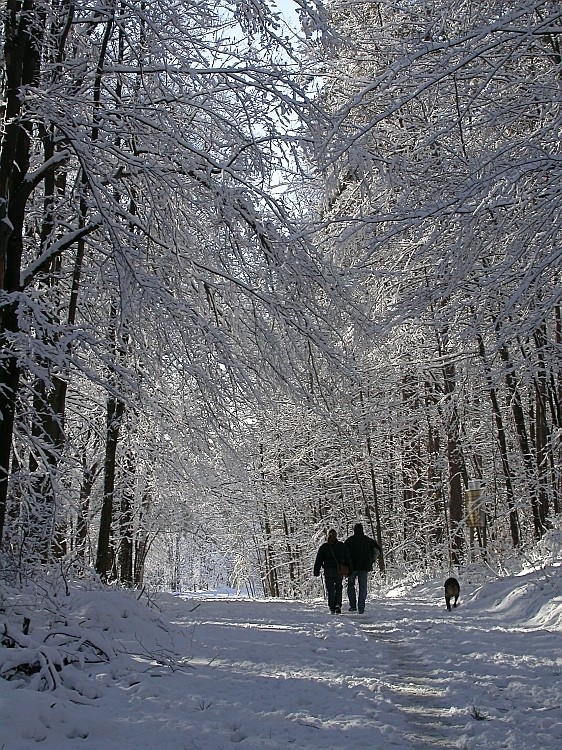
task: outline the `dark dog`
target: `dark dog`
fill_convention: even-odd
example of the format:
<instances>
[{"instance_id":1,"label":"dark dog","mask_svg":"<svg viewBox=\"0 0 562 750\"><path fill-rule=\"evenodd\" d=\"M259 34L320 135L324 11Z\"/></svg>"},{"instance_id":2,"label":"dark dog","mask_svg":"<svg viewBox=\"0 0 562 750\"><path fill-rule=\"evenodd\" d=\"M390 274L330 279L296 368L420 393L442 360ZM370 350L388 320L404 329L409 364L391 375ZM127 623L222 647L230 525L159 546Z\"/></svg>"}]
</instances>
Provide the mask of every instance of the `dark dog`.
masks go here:
<instances>
[{"instance_id":1,"label":"dark dog","mask_svg":"<svg viewBox=\"0 0 562 750\"><path fill-rule=\"evenodd\" d=\"M444 585L445 591L445 599L447 608L450 612L451 608L451 599L455 598L453 605L456 608L458 599L460 595L460 585L457 579L453 577L451 577L446 580Z\"/></svg>"}]
</instances>

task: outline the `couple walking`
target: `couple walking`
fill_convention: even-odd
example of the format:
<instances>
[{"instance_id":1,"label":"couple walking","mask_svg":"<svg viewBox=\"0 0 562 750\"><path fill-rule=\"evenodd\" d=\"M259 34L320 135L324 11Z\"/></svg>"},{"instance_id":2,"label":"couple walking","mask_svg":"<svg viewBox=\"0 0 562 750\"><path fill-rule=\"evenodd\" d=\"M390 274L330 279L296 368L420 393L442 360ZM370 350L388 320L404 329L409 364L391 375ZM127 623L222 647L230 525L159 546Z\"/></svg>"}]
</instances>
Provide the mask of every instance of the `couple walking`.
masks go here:
<instances>
[{"instance_id":1,"label":"couple walking","mask_svg":"<svg viewBox=\"0 0 562 750\"><path fill-rule=\"evenodd\" d=\"M331 614L341 614L343 586L343 576L347 574L341 570L341 564L347 566L348 572L347 592L349 601L349 611L358 611L361 615L364 611L366 599L368 575L381 551L377 542L364 534L362 523L356 523L353 535L348 538L345 543L338 541L336 531L332 528L328 533L327 542L321 545L318 551L314 566L314 576L319 576L323 567L329 607ZM356 590L356 580L359 588L358 598Z\"/></svg>"}]
</instances>

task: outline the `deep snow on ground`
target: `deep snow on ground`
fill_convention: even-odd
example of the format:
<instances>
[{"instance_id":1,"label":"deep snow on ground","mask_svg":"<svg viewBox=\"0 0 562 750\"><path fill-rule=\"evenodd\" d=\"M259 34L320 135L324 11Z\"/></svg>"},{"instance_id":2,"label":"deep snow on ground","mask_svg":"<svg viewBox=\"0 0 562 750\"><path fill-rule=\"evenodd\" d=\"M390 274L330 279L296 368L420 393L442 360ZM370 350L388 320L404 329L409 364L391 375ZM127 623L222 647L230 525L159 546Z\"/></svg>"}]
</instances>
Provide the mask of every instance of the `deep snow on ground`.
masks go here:
<instances>
[{"instance_id":1,"label":"deep snow on ground","mask_svg":"<svg viewBox=\"0 0 562 750\"><path fill-rule=\"evenodd\" d=\"M33 651L42 665L57 665L52 674L54 689L44 690L44 671L0 680L0 750L222 750L226 748L305 748L309 750L441 747L486 750L558 750L562 745L562 710L561 649L562 597L559 565L515 576L475 582L463 577L460 606L448 613L444 605L442 579L380 592L373 584L365 614L330 615L324 601L256 600L222 592L179 595L161 594L148 606L145 598L126 591L88 589L76 586L42 612L30 612L29 641L20 645ZM1 612L12 630L25 611L25 599ZM0 649L0 672L7 677L10 664L23 649L5 648ZM81 653L83 662L65 665L59 656Z\"/></svg>"}]
</instances>

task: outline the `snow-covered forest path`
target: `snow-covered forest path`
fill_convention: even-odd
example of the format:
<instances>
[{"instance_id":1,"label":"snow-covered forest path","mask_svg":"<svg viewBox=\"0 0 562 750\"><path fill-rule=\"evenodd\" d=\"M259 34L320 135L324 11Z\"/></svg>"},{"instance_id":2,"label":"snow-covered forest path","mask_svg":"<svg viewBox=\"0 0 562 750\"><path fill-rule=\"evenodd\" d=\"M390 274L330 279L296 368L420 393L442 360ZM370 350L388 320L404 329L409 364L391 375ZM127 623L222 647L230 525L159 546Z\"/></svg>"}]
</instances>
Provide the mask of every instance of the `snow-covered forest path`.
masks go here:
<instances>
[{"instance_id":1,"label":"snow-covered forest path","mask_svg":"<svg viewBox=\"0 0 562 750\"><path fill-rule=\"evenodd\" d=\"M208 610L218 615L215 648L220 650L214 663L231 687L223 690L225 713L232 717L235 700L245 747L281 747L288 743L301 748L368 748L388 746L416 750L427 748L515 748L532 750L559 747L562 739L560 671L559 580L534 573L529 577L491 582L484 588L466 586L457 609L446 611L440 582L427 583L408 595L370 598L365 615L346 613L331 617L324 603L280 602L205 602L196 610L202 626ZM227 608L230 632L223 646L225 619L219 608ZM236 696L252 695L247 706L238 706ZM207 649L213 645L205 628ZM194 645L200 644L195 626Z\"/></svg>"},{"instance_id":2,"label":"snow-covered forest path","mask_svg":"<svg viewBox=\"0 0 562 750\"><path fill-rule=\"evenodd\" d=\"M311 750L356 750L445 748L463 750L558 750L562 745L562 706L561 654L562 592L558 566L548 570L471 585L463 583L460 607L450 612L446 610L440 581L369 597L365 614L330 615L325 601L260 600L214 594L159 595L151 609L126 591L80 591L68 603L67 620L85 624L92 643L112 643L115 657L64 671L64 687L43 693L0 681L0 749L5 750L227 750L283 750L289 747Z\"/></svg>"},{"instance_id":3,"label":"snow-covered forest path","mask_svg":"<svg viewBox=\"0 0 562 750\"><path fill-rule=\"evenodd\" d=\"M462 727L451 714L442 677L435 674L434 664L430 663L413 650L409 642L396 637L390 629L374 625L366 624L360 626L366 633L375 638L380 658L384 659L385 669L384 674L380 676L381 689L386 692L393 709L404 722L404 728L400 743L402 747L420 748L433 747L451 748Z\"/></svg>"},{"instance_id":4,"label":"snow-covered forest path","mask_svg":"<svg viewBox=\"0 0 562 750\"><path fill-rule=\"evenodd\" d=\"M193 644L211 650L208 657L230 689L221 687L214 696L208 692L202 700L203 704L216 708L217 730L221 725L221 717L229 716L222 729L231 742L242 741L246 747L281 747L288 743L301 748L373 748L381 745L416 750L432 747L454 747L464 732L466 723L474 721L463 707L452 706L447 695L450 680L440 652L436 656L433 644L426 651L414 642L418 634L443 626L443 633L452 629L461 609L448 613L441 602L413 601L401 598L389 601L372 599L365 615L344 612L339 616L330 616L324 603L280 602L200 601L192 613L198 624L194 624ZM212 621L216 630L216 640L210 636ZM198 634L199 626L206 635L201 641ZM226 747L224 738L215 747ZM231 630L225 639L224 626Z\"/></svg>"}]
</instances>

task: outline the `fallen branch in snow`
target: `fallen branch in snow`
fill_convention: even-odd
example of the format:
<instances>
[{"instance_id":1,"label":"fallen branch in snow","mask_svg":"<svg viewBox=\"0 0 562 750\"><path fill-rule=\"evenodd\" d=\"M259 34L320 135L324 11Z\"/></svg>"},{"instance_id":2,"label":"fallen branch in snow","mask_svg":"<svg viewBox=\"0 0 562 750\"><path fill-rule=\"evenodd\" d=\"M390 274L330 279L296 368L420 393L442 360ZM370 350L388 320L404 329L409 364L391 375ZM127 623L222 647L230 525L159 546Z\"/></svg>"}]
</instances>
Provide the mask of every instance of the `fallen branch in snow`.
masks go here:
<instances>
[{"instance_id":1,"label":"fallen branch in snow","mask_svg":"<svg viewBox=\"0 0 562 750\"><path fill-rule=\"evenodd\" d=\"M58 629L47 632L42 639L37 639L17 630L12 624L4 621L0 625L0 678L7 680L19 679L27 682L31 689L52 691L64 685L64 677L60 675L64 667L71 665L83 666L90 663L109 662L115 658L115 652L105 639L101 639L94 633L85 634L68 629ZM55 643L49 644L53 639Z\"/></svg>"},{"instance_id":2,"label":"fallen branch in snow","mask_svg":"<svg viewBox=\"0 0 562 750\"><path fill-rule=\"evenodd\" d=\"M106 607L98 606L98 591L73 588L67 583L64 597L58 597L47 584L33 589L2 587L0 607L0 679L19 687L44 692L56 691L60 696L77 703L90 703L100 696L102 687L95 676L100 664L115 665L120 659L119 674L124 675L130 669L136 671L142 661L154 668L154 664L175 668L176 655L154 635L159 632L171 640L171 634L166 632L158 617L146 618L151 622L150 643L143 643L145 632L137 636L134 626L145 622L147 608L132 596L130 607L123 607L123 597L117 598L118 606L113 607L111 594L102 599ZM123 634L123 639L115 638L116 633ZM116 667L109 666L109 674Z\"/></svg>"}]
</instances>

